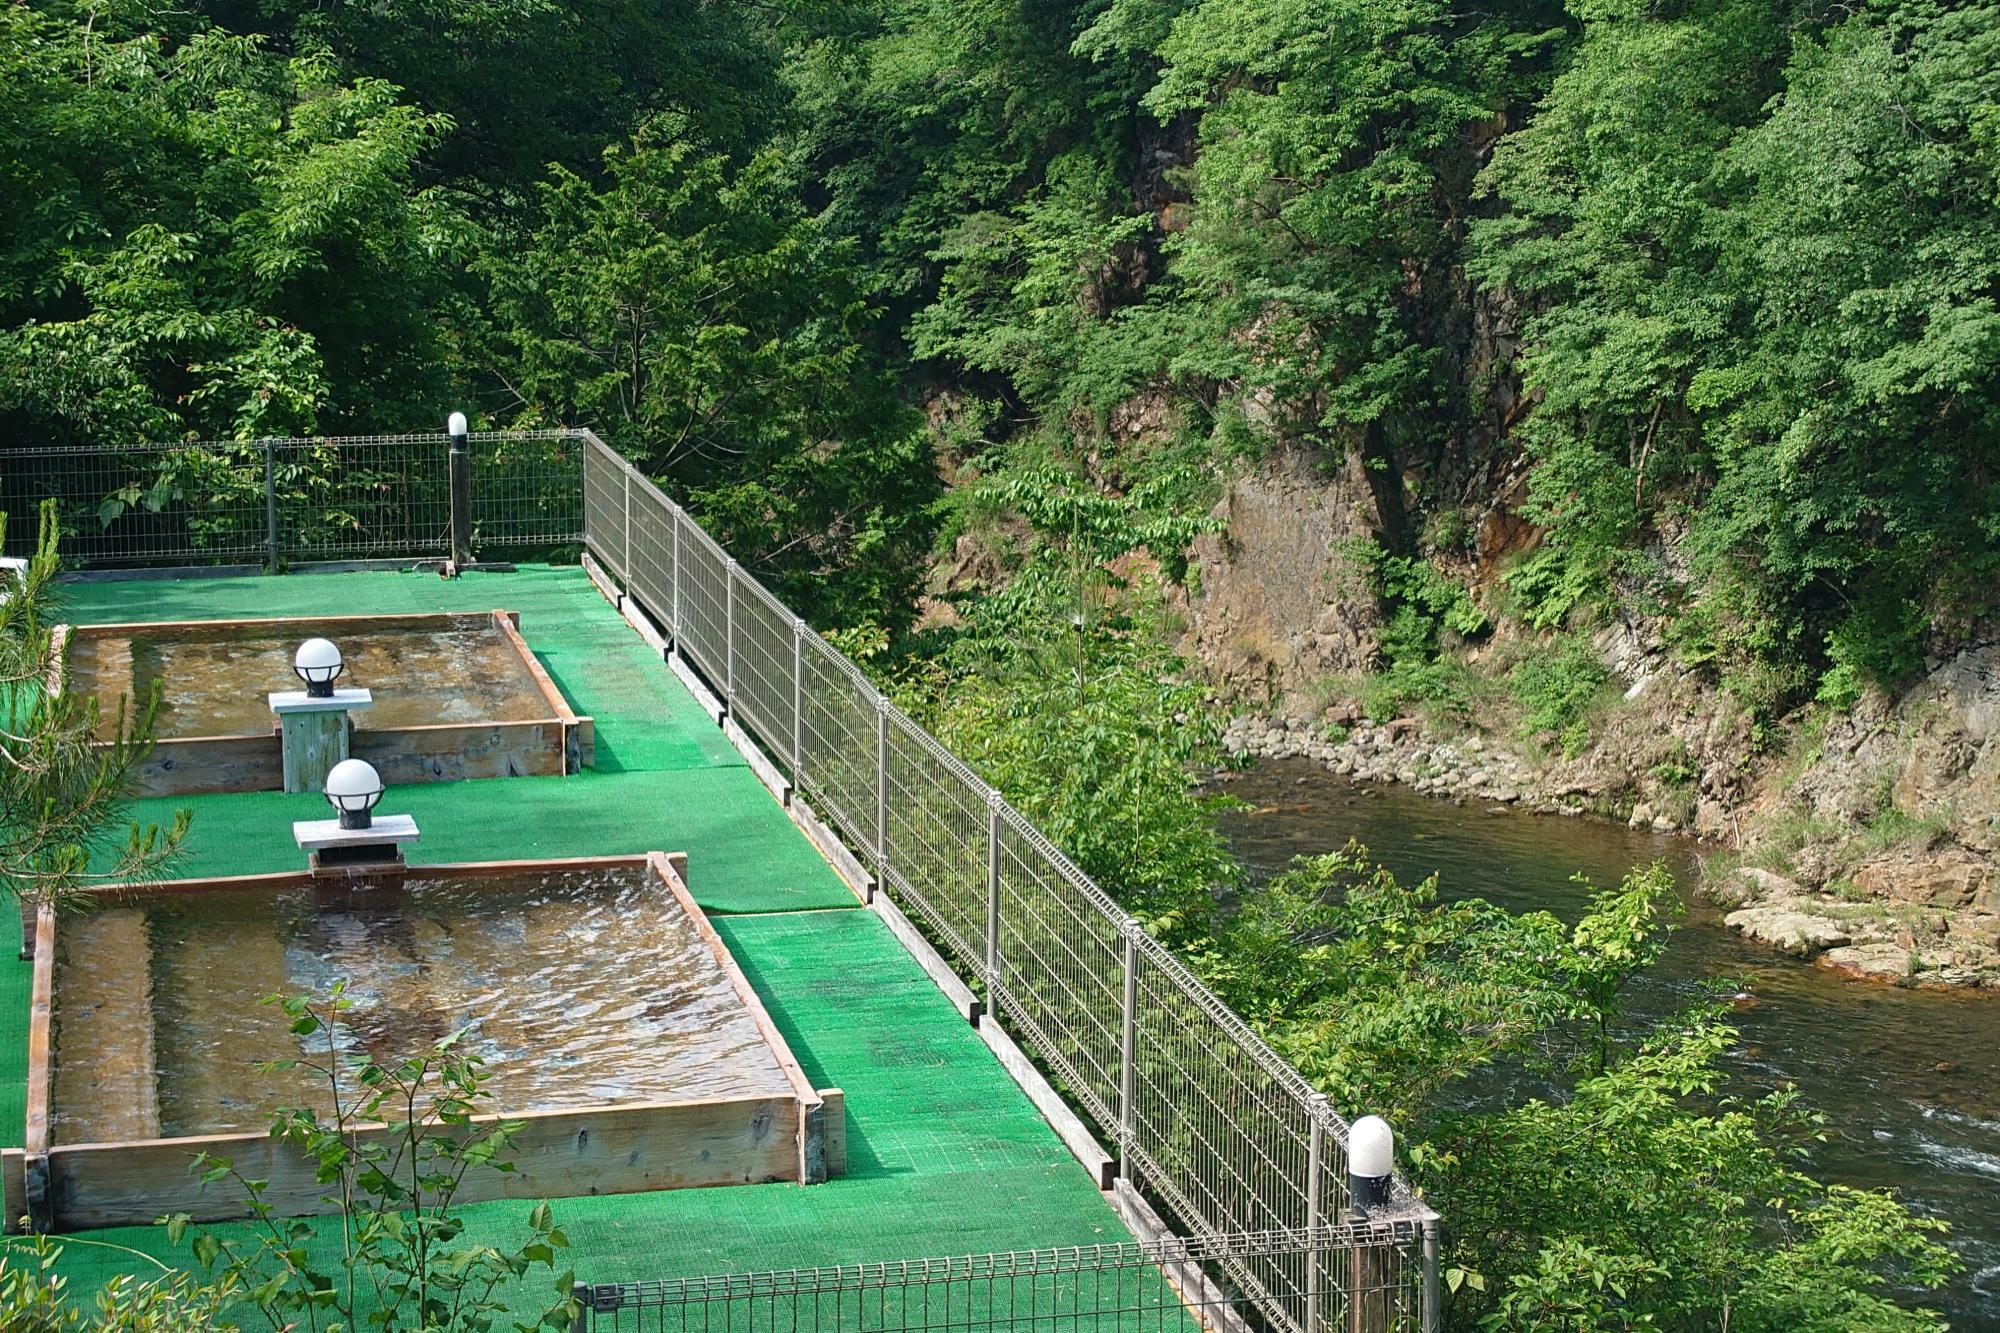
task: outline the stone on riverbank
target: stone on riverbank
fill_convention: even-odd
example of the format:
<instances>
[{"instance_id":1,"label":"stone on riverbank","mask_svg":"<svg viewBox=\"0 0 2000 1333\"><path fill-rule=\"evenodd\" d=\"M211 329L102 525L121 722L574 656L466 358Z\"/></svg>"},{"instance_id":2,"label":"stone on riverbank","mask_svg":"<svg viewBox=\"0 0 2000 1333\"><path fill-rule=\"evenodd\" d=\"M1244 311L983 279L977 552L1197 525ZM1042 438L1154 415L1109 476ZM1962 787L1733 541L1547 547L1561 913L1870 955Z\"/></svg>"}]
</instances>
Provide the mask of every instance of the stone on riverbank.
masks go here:
<instances>
[{"instance_id":1,"label":"stone on riverbank","mask_svg":"<svg viewBox=\"0 0 2000 1333\"><path fill-rule=\"evenodd\" d=\"M1829 949L1816 960L1818 965L1859 979L1892 984L1900 984L1909 981L1915 973L1915 956L1912 951L1896 943L1879 941Z\"/></svg>"},{"instance_id":2,"label":"stone on riverbank","mask_svg":"<svg viewBox=\"0 0 2000 1333\"><path fill-rule=\"evenodd\" d=\"M1825 950L1850 944L1851 936L1840 924L1830 919L1799 910L1793 905L1775 904L1740 909L1725 916L1725 924L1738 932L1800 958L1812 958Z\"/></svg>"}]
</instances>

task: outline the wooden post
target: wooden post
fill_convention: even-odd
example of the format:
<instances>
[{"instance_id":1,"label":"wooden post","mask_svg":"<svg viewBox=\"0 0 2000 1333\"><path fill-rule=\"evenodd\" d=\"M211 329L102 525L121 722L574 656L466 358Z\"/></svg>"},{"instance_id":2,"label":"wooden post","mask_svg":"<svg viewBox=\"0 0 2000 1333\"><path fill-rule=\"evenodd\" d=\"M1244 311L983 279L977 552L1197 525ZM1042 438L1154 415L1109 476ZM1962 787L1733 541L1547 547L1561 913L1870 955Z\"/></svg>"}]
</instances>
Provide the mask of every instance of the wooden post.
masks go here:
<instances>
[{"instance_id":1,"label":"wooden post","mask_svg":"<svg viewBox=\"0 0 2000 1333\"><path fill-rule=\"evenodd\" d=\"M283 772L283 791L293 793L324 790L325 777L333 766L349 757L348 717L344 709L287 713L281 716Z\"/></svg>"}]
</instances>

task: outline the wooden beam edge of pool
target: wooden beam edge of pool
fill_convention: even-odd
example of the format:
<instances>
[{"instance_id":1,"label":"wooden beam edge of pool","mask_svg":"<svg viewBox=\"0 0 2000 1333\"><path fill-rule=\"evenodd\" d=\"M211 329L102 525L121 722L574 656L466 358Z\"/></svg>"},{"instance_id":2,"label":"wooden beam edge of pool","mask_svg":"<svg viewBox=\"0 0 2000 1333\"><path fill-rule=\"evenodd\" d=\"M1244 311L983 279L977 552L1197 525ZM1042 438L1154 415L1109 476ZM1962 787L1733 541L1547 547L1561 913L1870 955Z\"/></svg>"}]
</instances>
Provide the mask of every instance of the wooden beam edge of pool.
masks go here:
<instances>
[{"instance_id":1,"label":"wooden beam edge of pool","mask_svg":"<svg viewBox=\"0 0 2000 1333\"><path fill-rule=\"evenodd\" d=\"M51 1191L49 1165L49 1136L51 1064L50 1060L53 989L55 914L53 906L45 903L38 907L35 932L34 963L31 996L23 1155L23 1209L31 1224L41 1230L50 1219Z\"/></svg>"},{"instance_id":2,"label":"wooden beam edge of pool","mask_svg":"<svg viewBox=\"0 0 2000 1333\"><path fill-rule=\"evenodd\" d=\"M845 1148L844 1099L836 1089L832 1101L815 1089L761 1000L714 927L692 897L680 873L686 859L677 867L668 853L650 852L647 862L670 891L729 982L740 1003L747 1009L793 1092L800 1109L797 1133L797 1181L801 1184L821 1183L832 1173L832 1163L836 1155L844 1168ZM827 1152L828 1140L838 1141L838 1154ZM842 1122L830 1131L828 1121L839 1116Z\"/></svg>"},{"instance_id":3,"label":"wooden beam edge of pool","mask_svg":"<svg viewBox=\"0 0 2000 1333\"><path fill-rule=\"evenodd\" d=\"M793 1178L801 1107L792 1097L766 1094L477 1115L473 1128L504 1121L517 1126L512 1139L514 1171L469 1173L459 1185L457 1201L536 1200L786 1181ZM34 1156L26 1156L29 1212L39 1228L55 1232L150 1224L162 1215L185 1211L201 1222L240 1220L249 1215L241 1188L227 1182L209 1186L187 1169L197 1151L228 1158L245 1177L268 1181L264 1196L277 1216L310 1216L334 1211L314 1161L266 1132L240 1132L137 1141L60 1145L44 1153L45 1205L35 1212ZM355 1138L397 1138L406 1131L398 1124L365 1123L348 1127Z\"/></svg>"}]
</instances>

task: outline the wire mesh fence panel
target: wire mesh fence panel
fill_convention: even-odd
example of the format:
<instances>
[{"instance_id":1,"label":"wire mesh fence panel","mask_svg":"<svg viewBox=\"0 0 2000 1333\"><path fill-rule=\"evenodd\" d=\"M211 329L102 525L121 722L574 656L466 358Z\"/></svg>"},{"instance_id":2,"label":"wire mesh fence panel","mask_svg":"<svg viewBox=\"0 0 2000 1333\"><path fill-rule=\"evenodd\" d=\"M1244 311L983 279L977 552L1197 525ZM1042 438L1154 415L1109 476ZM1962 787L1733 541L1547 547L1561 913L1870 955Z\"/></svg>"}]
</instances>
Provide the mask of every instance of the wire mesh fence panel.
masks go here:
<instances>
[{"instance_id":1,"label":"wire mesh fence panel","mask_svg":"<svg viewBox=\"0 0 2000 1333\"><path fill-rule=\"evenodd\" d=\"M581 477L585 442L577 431L477 433L468 439L471 458L471 507L474 548L552 548L576 544L582 537Z\"/></svg>"},{"instance_id":2,"label":"wire mesh fence panel","mask_svg":"<svg viewBox=\"0 0 2000 1333\"><path fill-rule=\"evenodd\" d=\"M635 476L632 481L629 513L626 519L630 536L629 565L625 586L651 614L656 624L674 629L675 526L677 510L655 486Z\"/></svg>"},{"instance_id":3,"label":"wire mesh fence panel","mask_svg":"<svg viewBox=\"0 0 2000 1333\"><path fill-rule=\"evenodd\" d=\"M1307 1333L1396 1333L1415 1329L1410 1256L1421 1240L1408 1224L1299 1232L1151 1241L622 1283L577 1286L582 1312L575 1327L583 1333L937 1333L951 1330L1020 1333L1245 1333L1258 1326L1258 1310L1226 1279L1229 1272L1251 1261L1293 1260L1270 1268L1341 1276L1324 1291L1288 1290L1280 1294L1291 1307L1317 1311Z\"/></svg>"},{"instance_id":4,"label":"wire mesh fence panel","mask_svg":"<svg viewBox=\"0 0 2000 1333\"><path fill-rule=\"evenodd\" d=\"M899 711L890 713L887 741L886 879L904 890L912 907L943 936L963 964L976 974L984 970L986 958L991 805L985 785L931 737Z\"/></svg>"},{"instance_id":5,"label":"wire mesh fence panel","mask_svg":"<svg viewBox=\"0 0 2000 1333\"><path fill-rule=\"evenodd\" d=\"M995 998L1016 1029L1059 1075L1065 1089L1107 1132L1117 1125L1121 1076L1124 949L1120 912L1019 813L1009 807L1002 809L998 848L1000 985Z\"/></svg>"},{"instance_id":6,"label":"wire mesh fence panel","mask_svg":"<svg viewBox=\"0 0 2000 1333\"><path fill-rule=\"evenodd\" d=\"M1118 1141L1124 1172L1197 1239L1316 1225L1345 1216L1345 1125L1303 1079L1162 946L1129 924L1119 907L961 761L879 694L854 665L817 634L803 633L785 606L732 564L708 535L650 484L627 529L621 492L601 482L619 462L592 449L585 470L585 517L591 548L614 569L631 543L630 563L642 597L671 598L678 607L677 644L718 686L733 681L732 705L792 774L794 783L970 978L988 977L994 1004L1076 1107ZM1213 1263L1256 1306L1260 1325L1301 1333L1416 1327L1424 1272L1403 1243L1304 1251L1298 1248L1214 1255ZM859 1307L781 1304L771 1318L834 1318L856 1327L944 1327L939 1324L858 1324ZM939 1304L921 1318L954 1318L951 1327L1017 1326L1015 1312L985 1323ZM675 1318L716 1318L706 1300L677 1303ZM730 1306L730 1320L757 1318L753 1303ZM1406 1216L1435 1217L1404 1193Z\"/></svg>"},{"instance_id":7,"label":"wire mesh fence panel","mask_svg":"<svg viewBox=\"0 0 2000 1333\"><path fill-rule=\"evenodd\" d=\"M820 636L809 633L800 643L800 763L793 779L819 810L847 835L851 847L863 849L872 862L878 833L878 747L879 697L854 667Z\"/></svg>"},{"instance_id":8,"label":"wire mesh fence panel","mask_svg":"<svg viewBox=\"0 0 2000 1333\"><path fill-rule=\"evenodd\" d=\"M679 645L683 654L695 661L718 691L726 692L728 675L729 559L719 546L693 523L681 524L679 548Z\"/></svg>"},{"instance_id":9,"label":"wire mesh fence panel","mask_svg":"<svg viewBox=\"0 0 2000 1333\"><path fill-rule=\"evenodd\" d=\"M311 560L441 554L450 548L449 439L442 436L288 442L278 451L275 468L282 547L289 557Z\"/></svg>"},{"instance_id":10,"label":"wire mesh fence panel","mask_svg":"<svg viewBox=\"0 0 2000 1333\"><path fill-rule=\"evenodd\" d=\"M594 438L586 440L582 484L584 534L586 543L603 566L622 580L630 582L631 572L627 566L628 539L626 490L629 466L605 444Z\"/></svg>"},{"instance_id":11,"label":"wire mesh fence panel","mask_svg":"<svg viewBox=\"0 0 2000 1333\"><path fill-rule=\"evenodd\" d=\"M795 620L777 599L738 567L731 643L734 665L732 705L760 736L769 755L789 770L792 766L795 731L795 670L800 650Z\"/></svg>"},{"instance_id":12,"label":"wire mesh fence panel","mask_svg":"<svg viewBox=\"0 0 2000 1333\"><path fill-rule=\"evenodd\" d=\"M1134 1094L1128 1151L1140 1179L1170 1206L1184 1228L1208 1231L1296 1227L1337 1215L1345 1196L1316 1194L1313 1173L1314 1119L1320 1115L1310 1089L1160 946L1147 938L1138 950ZM1254 1290L1302 1289L1301 1275L1253 1265L1238 1276ZM1345 1172L1344 1155L1334 1133L1324 1132L1319 1153L1322 1182ZM1300 1323L1301 1310L1282 1312Z\"/></svg>"},{"instance_id":13,"label":"wire mesh fence panel","mask_svg":"<svg viewBox=\"0 0 2000 1333\"><path fill-rule=\"evenodd\" d=\"M266 488L267 450L263 442L144 445L127 448L66 447L57 449L9 451L0 457L0 511L8 514L4 553L17 557L31 552L36 535L36 512L44 499L56 502L65 560L85 566L264 562L272 557L272 536Z\"/></svg>"},{"instance_id":14,"label":"wire mesh fence panel","mask_svg":"<svg viewBox=\"0 0 2000 1333\"><path fill-rule=\"evenodd\" d=\"M7 537L8 550L17 554L33 540L35 510L45 498L57 502L66 561L80 567L287 562L442 555L450 546L449 437L441 434L208 442L17 451L0 454L0 510L16 516ZM576 431L474 434L469 443L474 546L561 548L581 541L588 497L582 486L583 441Z\"/></svg>"}]
</instances>

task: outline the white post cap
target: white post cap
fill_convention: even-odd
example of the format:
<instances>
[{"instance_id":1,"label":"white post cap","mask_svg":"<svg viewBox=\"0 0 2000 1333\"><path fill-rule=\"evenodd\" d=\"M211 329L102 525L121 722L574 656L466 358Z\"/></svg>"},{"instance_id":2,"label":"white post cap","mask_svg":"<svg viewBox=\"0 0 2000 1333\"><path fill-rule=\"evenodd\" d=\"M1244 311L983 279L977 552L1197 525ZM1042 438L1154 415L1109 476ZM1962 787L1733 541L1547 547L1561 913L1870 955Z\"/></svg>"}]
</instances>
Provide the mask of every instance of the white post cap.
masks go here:
<instances>
[{"instance_id":1,"label":"white post cap","mask_svg":"<svg viewBox=\"0 0 2000 1333\"><path fill-rule=\"evenodd\" d=\"M1349 1171L1351 1175L1372 1178L1386 1177L1392 1174L1394 1167L1394 1134L1388 1123L1379 1116L1367 1115L1354 1122L1350 1129L1348 1148Z\"/></svg>"}]
</instances>

